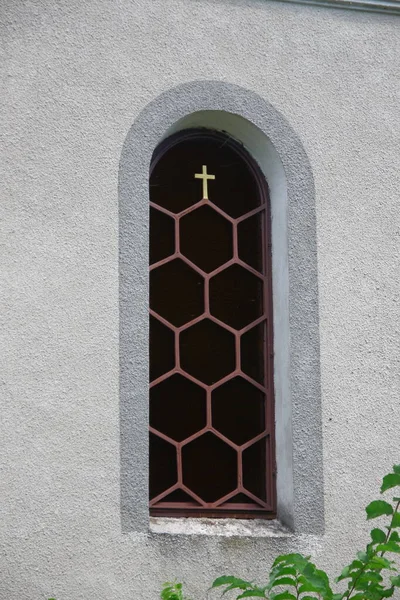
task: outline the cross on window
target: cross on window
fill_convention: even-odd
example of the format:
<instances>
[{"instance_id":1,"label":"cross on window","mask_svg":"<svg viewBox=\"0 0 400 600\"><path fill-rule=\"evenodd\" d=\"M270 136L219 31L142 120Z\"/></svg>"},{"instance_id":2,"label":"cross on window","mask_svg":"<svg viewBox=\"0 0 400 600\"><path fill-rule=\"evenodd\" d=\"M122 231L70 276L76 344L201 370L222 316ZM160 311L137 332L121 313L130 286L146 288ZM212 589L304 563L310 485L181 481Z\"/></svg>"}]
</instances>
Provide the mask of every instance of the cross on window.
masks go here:
<instances>
[{"instance_id":1,"label":"cross on window","mask_svg":"<svg viewBox=\"0 0 400 600\"><path fill-rule=\"evenodd\" d=\"M202 173L197 173L193 176L197 179L202 179L203 181L203 199L209 199L208 194L208 180L215 180L215 175L213 175L207 174L207 166L203 165L202 168Z\"/></svg>"}]
</instances>

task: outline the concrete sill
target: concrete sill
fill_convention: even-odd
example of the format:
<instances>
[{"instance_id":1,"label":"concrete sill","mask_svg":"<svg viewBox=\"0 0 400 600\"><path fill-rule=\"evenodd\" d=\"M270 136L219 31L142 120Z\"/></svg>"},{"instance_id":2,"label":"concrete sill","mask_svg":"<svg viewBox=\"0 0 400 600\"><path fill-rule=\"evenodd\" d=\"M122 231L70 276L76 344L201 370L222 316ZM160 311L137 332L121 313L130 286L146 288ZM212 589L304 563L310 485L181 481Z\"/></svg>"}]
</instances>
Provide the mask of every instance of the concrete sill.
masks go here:
<instances>
[{"instance_id":1,"label":"concrete sill","mask_svg":"<svg viewBox=\"0 0 400 600\"><path fill-rule=\"evenodd\" d=\"M278 521L274 520L252 519L223 519L201 518L182 518L150 517L150 531L154 534L185 535L199 535L229 537L274 538L287 538L294 535L291 531L286 528Z\"/></svg>"},{"instance_id":2,"label":"concrete sill","mask_svg":"<svg viewBox=\"0 0 400 600\"><path fill-rule=\"evenodd\" d=\"M284 0L282 1L298 4L302 4L319 6L331 8L337 8L383 13L395 15L400 15L400 4L399 0Z\"/></svg>"}]
</instances>

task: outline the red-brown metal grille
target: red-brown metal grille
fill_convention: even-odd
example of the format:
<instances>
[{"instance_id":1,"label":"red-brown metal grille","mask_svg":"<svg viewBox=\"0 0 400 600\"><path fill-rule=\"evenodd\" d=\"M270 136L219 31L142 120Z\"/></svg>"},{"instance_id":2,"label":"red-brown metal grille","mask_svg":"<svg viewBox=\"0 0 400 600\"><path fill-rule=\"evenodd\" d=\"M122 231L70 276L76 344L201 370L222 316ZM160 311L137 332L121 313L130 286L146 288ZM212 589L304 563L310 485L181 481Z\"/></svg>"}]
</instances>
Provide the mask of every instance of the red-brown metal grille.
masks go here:
<instances>
[{"instance_id":1,"label":"red-brown metal grille","mask_svg":"<svg viewBox=\"0 0 400 600\"><path fill-rule=\"evenodd\" d=\"M150 506L152 515L264 517L275 517L273 367L269 202L266 183L259 169L241 145L224 134L205 130L188 130L170 138L159 147L153 160L150 181ZM216 178L208 181L208 198L195 174L201 174L203 166Z\"/></svg>"}]
</instances>

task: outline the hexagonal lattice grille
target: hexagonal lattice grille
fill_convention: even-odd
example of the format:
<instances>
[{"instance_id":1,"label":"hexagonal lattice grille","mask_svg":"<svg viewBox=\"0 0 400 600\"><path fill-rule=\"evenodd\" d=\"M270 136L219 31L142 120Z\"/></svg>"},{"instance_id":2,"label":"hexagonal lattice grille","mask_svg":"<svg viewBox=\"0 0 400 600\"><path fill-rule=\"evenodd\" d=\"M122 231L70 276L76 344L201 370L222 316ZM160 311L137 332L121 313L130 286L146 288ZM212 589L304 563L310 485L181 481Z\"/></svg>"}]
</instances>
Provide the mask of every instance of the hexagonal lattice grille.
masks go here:
<instances>
[{"instance_id":1,"label":"hexagonal lattice grille","mask_svg":"<svg viewBox=\"0 0 400 600\"><path fill-rule=\"evenodd\" d=\"M166 141L153 164L151 177L150 296L151 329L150 346L150 506L153 514L225 516L274 516L275 498L273 479L274 463L271 296L271 273L269 255L268 191L259 170L241 146L223 134L191 130ZM203 168L216 177L208 183L208 195L198 178L193 177Z\"/></svg>"}]
</instances>

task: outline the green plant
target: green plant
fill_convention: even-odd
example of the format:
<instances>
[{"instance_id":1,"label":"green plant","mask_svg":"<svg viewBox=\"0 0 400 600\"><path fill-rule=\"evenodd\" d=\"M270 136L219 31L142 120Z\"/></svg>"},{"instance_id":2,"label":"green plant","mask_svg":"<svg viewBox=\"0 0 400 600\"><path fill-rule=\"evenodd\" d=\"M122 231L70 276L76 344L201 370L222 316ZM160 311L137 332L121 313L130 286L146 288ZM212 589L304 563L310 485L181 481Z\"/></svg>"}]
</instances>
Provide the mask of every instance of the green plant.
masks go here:
<instances>
[{"instance_id":1,"label":"green plant","mask_svg":"<svg viewBox=\"0 0 400 600\"><path fill-rule=\"evenodd\" d=\"M382 528L373 528L370 533L371 540L367 545L365 551L358 552L355 560L345 567L335 582L347 582L344 592L334 593L327 574L312 563L309 558L299 554L288 554L277 557L273 563L268 582L264 587L231 575L225 575L217 578L212 584L212 588L224 588L223 594L230 591L236 591L236 600L253 597L265 598L269 600L381 600L392 596L396 587L400 589L400 576L394 560L386 556L400 555L400 497L394 496L391 503L382 499L371 502L366 508L367 520L385 516L389 518L388 524ZM381 488L381 494L400 486L400 465L394 465L393 472L384 476ZM164 600L184 600L181 584L165 584L160 597Z\"/></svg>"},{"instance_id":2,"label":"green plant","mask_svg":"<svg viewBox=\"0 0 400 600\"><path fill-rule=\"evenodd\" d=\"M161 600L190 600L183 595L183 591L182 587L183 587L181 583L164 583L161 593Z\"/></svg>"}]
</instances>

